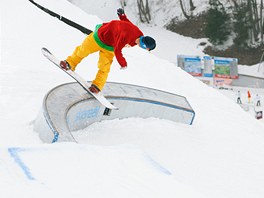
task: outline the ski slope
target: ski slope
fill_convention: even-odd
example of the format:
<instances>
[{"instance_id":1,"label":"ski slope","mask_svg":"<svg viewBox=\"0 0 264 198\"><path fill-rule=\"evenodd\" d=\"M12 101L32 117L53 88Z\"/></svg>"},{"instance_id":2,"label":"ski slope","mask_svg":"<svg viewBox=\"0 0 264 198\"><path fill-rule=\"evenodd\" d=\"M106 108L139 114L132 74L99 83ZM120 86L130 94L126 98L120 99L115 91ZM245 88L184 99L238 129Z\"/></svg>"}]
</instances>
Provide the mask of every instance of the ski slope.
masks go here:
<instances>
[{"instance_id":1,"label":"ski slope","mask_svg":"<svg viewBox=\"0 0 264 198\"><path fill-rule=\"evenodd\" d=\"M113 82L128 83L158 89L185 96L195 111L196 117L192 126L172 122L167 120L132 118L108 121L94 124L76 134L80 144L69 143L43 144L33 129L35 119L41 107L43 98L48 91L58 85L72 80L46 60L42 55L40 49L45 46L62 59L68 56L73 50L85 38L83 34L44 13L27 1L12 1L3 0L1 4L1 36L0 95L0 197L37 197L42 198L51 197L107 197L111 198L126 197L175 197L192 198L203 197L226 198L262 198L264 193L264 158L264 125L242 109L222 93L203 84L175 66L172 59L174 54L203 54L197 46L200 41L171 33L157 27L141 27L143 31L156 38L158 44L155 52L149 53L137 47L124 49L123 53L128 63L128 70L122 70L115 59L108 80ZM91 29L102 21L97 15L88 15L65 0L39 0L38 2ZM93 80L96 73L98 54L93 54L81 62L77 69L78 73L88 80ZM161 51L171 55L166 60L157 55Z\"/></svg>"}]
</instances>

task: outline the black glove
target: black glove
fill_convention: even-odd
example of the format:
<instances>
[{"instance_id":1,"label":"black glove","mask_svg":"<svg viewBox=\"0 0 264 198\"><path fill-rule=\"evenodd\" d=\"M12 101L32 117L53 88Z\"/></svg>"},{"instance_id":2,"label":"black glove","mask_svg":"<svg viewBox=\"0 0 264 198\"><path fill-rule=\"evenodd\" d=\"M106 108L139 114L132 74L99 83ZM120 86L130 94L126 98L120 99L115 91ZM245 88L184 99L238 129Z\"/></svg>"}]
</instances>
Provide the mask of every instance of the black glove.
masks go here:
<instances>
[{"instance_id":1,"label":"black glove","mask_svg":"<svg viewBox=\"0 0 264 198\"><path fill-rule=\"evenodd\" d=\"M117 15L120 16L125 14L124 11L124 9L120 8L118 9L117 10Z\"/></svg>"}]
</instances>

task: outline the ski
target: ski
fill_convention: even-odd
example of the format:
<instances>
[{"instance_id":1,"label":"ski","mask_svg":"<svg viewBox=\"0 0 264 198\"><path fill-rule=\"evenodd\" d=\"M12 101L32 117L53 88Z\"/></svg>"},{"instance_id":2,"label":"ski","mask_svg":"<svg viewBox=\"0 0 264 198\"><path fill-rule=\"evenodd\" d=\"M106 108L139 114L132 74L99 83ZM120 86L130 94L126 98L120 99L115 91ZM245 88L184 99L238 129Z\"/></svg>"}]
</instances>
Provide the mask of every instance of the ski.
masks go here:
<instances>
[{"instance_id":1,"label":"ski","mask_svg":"<svg viewBox=\"0 0 264 198\"><path fill-rule=\"evenodd\" d=\"M83 89L93 96L96 99L104 106L109 109L119 109L112 104L103 96L101 92L100 92L97 94L94 93L89 90L90 84L79 75L75 72L71 70L66 70L62 69L60 65L60 61L47 49L46 48L42 48L41 50L43 55L54 64L59 68L62 70L74 79L79 85L83 87Z\"/></svg>"}]
</instances>

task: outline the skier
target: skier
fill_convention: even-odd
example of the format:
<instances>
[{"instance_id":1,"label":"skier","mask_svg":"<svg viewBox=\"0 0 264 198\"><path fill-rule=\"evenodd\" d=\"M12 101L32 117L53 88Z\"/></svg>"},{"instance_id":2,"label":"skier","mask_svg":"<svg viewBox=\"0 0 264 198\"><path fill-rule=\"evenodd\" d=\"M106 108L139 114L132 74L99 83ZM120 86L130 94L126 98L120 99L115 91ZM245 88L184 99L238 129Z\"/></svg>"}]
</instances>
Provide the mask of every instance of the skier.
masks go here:
<instances>
[{"instance_id":1,"label":"skier","mask_svg":"<svg viewBox=\"0 0 264 198\"><path fill-rule=\"evenodd\" d=\"M238 91L237 96L237 102L238 104L242 104L241 97L241 95L240 91Z\"/></svg>"},{"instance_id":2,"label":"skier","mask_svg":"<svg viewBox=\"0 0 264 198\"><path fill-rule=\"evenodd\" d=\"M248 99L248 103L250 103L251 95L249 90L247 91Z\"/></svg>"},{"instance_id":3,"label":"skier","mask_svg":"<svg viewBox=\"0 0 264 198\"><path fill-rule=\"evenodd\" d=\"M127 67L127 63L122 53L122 47L132 47L136 45L140 46L140 47L149 51L154 49L156 47L156 43L153 38L148 36L144 36L141 30L131 22L128 19L123 9L120 8L116 10L120 20L113 20L107 23L100 24L96 26L95 31L88 35L80 46L76 47L75 51L73 52L71 56L68 56L66 60L60 62L61 67L66 70L71 69L73 72L81 61L81 60L90 54L99 51L98 71L96 77L92 82L92 84L89 89L92 93L99 93L103 88L106 82L114 56L115 56L122 69L124 69Z\"/></svg>"},{"instance_id":4,"label":"skier","mask_svg":"<svg viewBox=\"0 0 264 198\"><path fill-rule=\"evenodd\" d=\"M256 101L256 106L261 106L260 101L260 97L257 93L256 95L256 99L257 103Z\"/></svg>"}]
</instances>

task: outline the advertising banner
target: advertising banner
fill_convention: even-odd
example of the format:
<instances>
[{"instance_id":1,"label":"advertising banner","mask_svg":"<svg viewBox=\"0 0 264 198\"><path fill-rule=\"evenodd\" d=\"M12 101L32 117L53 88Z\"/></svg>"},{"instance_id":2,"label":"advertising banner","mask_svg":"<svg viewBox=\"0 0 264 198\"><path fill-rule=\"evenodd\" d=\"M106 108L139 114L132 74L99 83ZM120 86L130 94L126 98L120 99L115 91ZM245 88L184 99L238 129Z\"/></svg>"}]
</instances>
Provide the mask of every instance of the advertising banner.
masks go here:
<instances>
[{"instance_id":1,"label":"advertising banner","mask_svg":"<svg viewBox=\"0 0 264 198\"><path fill-rule=\"evenodd\" d=\"M215 75L215 77L221 78L225 78L234 79L238 78L237 65L237 59L228 58L214 57L214 65L215 71L214 69Z\"/></svg>"},{"instance_id":2,"label":"advertising banner","mask_svg":"<svg viewBox=\"0 0 264 198\"><path fill-rule=\"evenodd\" d=\"M209 85L213 84L217 86L231 85L233 81L233 80L238 78L238 59L234 58L217 57L213 57L206 55L201 57L201 56L178 55L177 57L177 61L178 67L182 68L183 70L196 77L205 83Z\"/></svg>"},{"instance_id":3,"label":"advertising banner","mask_svg":"<svg viewBox=\"0 0 264 198\"><path fill-rule=\"evenodd\" d=\"M213 65L212 61L213 61L212 57L208 56L204 56L204 77L213 77Z\"/></svg>"},{"instance_id":4,"label":"advertising banner","mask_svg":"<svg viewBox=\"0 0 264 198\"><path fill-rule=\"evenodd\" d=\"M184 70L193 76L202 76L202 67L201 58L199 57L186 57L188 58L184 58Z\"/></svg>"}]
</instances>

